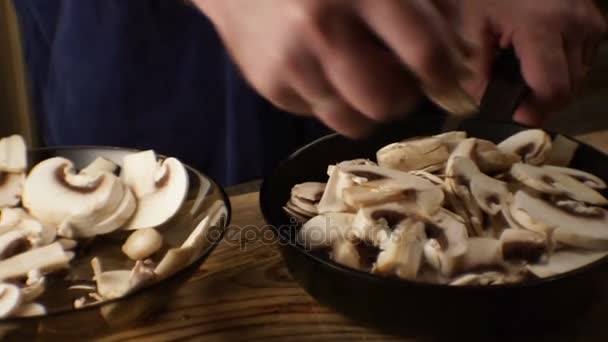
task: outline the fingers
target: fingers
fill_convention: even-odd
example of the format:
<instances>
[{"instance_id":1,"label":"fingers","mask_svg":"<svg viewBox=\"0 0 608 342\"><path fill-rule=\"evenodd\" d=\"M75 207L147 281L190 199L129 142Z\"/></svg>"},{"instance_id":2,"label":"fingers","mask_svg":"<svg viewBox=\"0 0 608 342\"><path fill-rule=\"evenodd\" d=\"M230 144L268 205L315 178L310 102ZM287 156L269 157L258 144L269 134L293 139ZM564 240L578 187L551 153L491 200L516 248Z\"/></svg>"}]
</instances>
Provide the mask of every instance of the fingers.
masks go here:
<instances>
[{"instance_id":1,"label":"fingers","mask_svg":"<svg viewBox=\"0 0 608 342\"><path fill-rule=\"evenodd\" d=\"M319 57L324 71L332 85L347 103L356 110L374 121L385 121L397 118L402 116L411 109L418 99L419 95L414 81L395 55L389 50L380 46L373 36L359 20L352 16L343 15L335 17L323 27L323 35L317 35L313 45Z\"/></svg>"},{"instance_id":2,"label":"fingers","mask_svg":"<svg viewBox=\"0 0 608 342\"><path fill-rule=\"evenodd\" d=\"M514 32L513 43L521 64L522 72L524 78L531 90L531 96L525 106L518 110L514 120L524 123L535 123L542 122L547 115L569 99L572 87L570 83L569 64L565 51L562 36L549 32L544 32L538 29L534 31L524 31Z\"/></svg>"},{"instance_id":3,"label":"fingers","mask_svg":"<svg viewBox=\"0 0 608 342\"><path fill-rule=\"evenodd\" d=\"M375 33L398 55L401 60L424 86L449 92L457 85L459 76L464 72L463 53L459 47L454 30L449 26L435 6L427 0L412 0L408 1L382 1L360 2L368 6L362 6L360 13Z\"/></svg>"},{"instance_id":4,"label":"fingers","mask_svg":"<svg viewBox=\"0 0 608 342\"><path fill-rule=\"evenodd\" d=\"M291 59L290 67L285 71L285 77L290 80L291 86L307 104L310 113L314 113L323 123L332 129L341 134L351 138L359 138L368 134L375 126L374 122L350 106L335 89L329 81L317 58L306 52L303 52Z\"/></svg>"}]
</instances>

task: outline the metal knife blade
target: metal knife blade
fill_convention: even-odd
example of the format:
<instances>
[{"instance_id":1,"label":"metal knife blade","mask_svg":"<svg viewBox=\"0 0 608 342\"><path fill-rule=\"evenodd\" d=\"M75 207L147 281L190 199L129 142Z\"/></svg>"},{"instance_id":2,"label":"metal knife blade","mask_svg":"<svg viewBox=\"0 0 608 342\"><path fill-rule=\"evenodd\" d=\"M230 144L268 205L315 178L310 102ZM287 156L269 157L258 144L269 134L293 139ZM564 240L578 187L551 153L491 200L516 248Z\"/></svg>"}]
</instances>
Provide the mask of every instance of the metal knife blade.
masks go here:
<instances>
[{"instance_id":1,"label":"metal knife blade","mask_svg":"<svg viewBox=\"0 0 608 342\"><path fill-rule=\"evenodd\" d=\"M491 121L508 122L512 122L514 113L529 90L523 77L518 59L513 49L505 49L499 53L495 62L490 80L483 97L477 113L467 118L463 118L455 115L447 115L441 130L444 132L457 130L463 121L470 118L474 118Z\"/></svg>"}]
</instances>

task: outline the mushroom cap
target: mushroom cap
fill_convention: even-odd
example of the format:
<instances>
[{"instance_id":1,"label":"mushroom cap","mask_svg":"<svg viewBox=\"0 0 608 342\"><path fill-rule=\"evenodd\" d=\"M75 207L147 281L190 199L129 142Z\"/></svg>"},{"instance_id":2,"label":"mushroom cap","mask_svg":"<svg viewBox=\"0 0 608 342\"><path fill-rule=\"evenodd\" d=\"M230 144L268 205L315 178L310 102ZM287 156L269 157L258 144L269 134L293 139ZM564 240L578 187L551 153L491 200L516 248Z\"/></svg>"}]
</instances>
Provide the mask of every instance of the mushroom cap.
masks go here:
<instances>
[{"instance_id":1,"label":"mushroom cap","mask_svg":"<svg viewBox=\"0 0 608 342\"><path fill-rule=\"evenodd\" d=\"M0 318L4 318L9 316L15 312L18 309L22 302L22 298L20 289L16 286L11 284L5 283L0 283Z\"/></svg>"},{"instance_id":2,"label":"mushroom cap","mask_svg":"<svg viewBox=\"0 0 608 342\"><path fill-rule=\"evenodd\" d=\"M132 190L138 202L138 207L130 221L126 224L125 229L130 230L158 227L168 221L178 212L186 197L189 184L188 174L183 164L175 158L168 158L159 164L153 151L145 151L125 156L123 160L122 179Z\"/></svg>"},{"instance_id":3,"label":"mushroom cap","mask_svg":"<svg viewBox=\"0 0 608 342\"><path fill-rule=\"evenodd\" d=\"M423 254L423 247L426 239L424 223L411 219L406 219L399 224L397 228L393 231L389 239L385 241L372 271L373 273L390 275L395 273L400 279L415 280L422 265L424 259Z\"/></svg>"},{"instance_id":4,"label":"mushroom cap","mask_svg":"<svg viewBox=\"0 0 608 342\"><path fill-rule=\"evenodd\" d=\"M520 163L512 166L511 175L517 180L529 187L542 193L556 195L562 195L575 200L595 205L608 205L608 199L595 190L584 184L572 177L552 168L540 167Z\"/></svg>"},{"instance_id":5,"label":"mushroom cap","mask_svg":"<svg viewBox=\"0 0 608 342\"><path fill-rule=\"evenodd\" d=\"M550 136L542 130L538 129L529 129L515 134L498 144L498 148L505 153L514 153L519 155L525 163L533 165L540 165L544 163L552 146L552 141Z\"/></svg>"},{"instance_id":6,"label":"mushroom cap","mask_svg":"<svg viewBox=\"0 0 608 342\"><path fill-rule=\"evenodd\" d=\"M147 258L158 251L163 246L163 238L161 234L153 228L148 228L146 229L136 230L129 236L123 245L122 248L123 253L133 260L142 260Z\"/></svg>"},{"instance_id":7,"label":"mushroom cap","mask_svg":"<svg viewBox=\"0 0 608 342\"><path fill-rule=\"evenodd\" d=\"M534 196L528 192L520 190L515 194L511 210L514 217L521 225L532 230L542 230L544 225L545 231L552 230L553 238L557 241L570 246L592 249L608 249L608 213L606 210L599 208L593 213L589 215L583 214L577 214L559 207L549 202ZM522 212L528 215L530 219L529 221L523 220L516 213Z\"/></svg>"},{"instance_id":8,"label":"mushroom cap","mask_svg":"<svg viewBox=\"0 0 608 342\"><path fill-rule=\"evenodd\" d=\"M23 205L30 213L44 224L58 227L67 226L74 229L74 236L85 237L108 233L118 228L123 222L117 222L102 229L94 229L95 225L114 213L125 193L125 188L117 177L109 173L100 173L93 175L74 174L73 163L65 158L55 157L44 161L35 166L26 179L23 192Z\"/></svg>"},{"instance_id":9,"label":"mushroom cap","mask_svg":"<svg viewBox=\"0 0 608 342\"><path fill-rule=\"evenodd\" d=\"M14 135L0 139L0 171L11 173L24 173L27 167L27 150L25 142L22 136L18 135Z\"/></svg>"},{"instance_id":10,"label":"mushroom cap","mask_svg":"<svg viewBox=\"0 0 608 342\"><path fill-rule=\"evenodd\" d=\"M408 171L423 170L431 172L439 170L443 167L449 156L449 151L447 147L441 139L430 137L416 138L401 142L388 145L378 151L377 156L379 166L402 171Z\"/></svg>"},{"instance_id":11,"label":"mushroom cap","mask_svg":"<svg viewBox=\"0 0 608 342\"><path fill-rule=\"evenodd\" d=\"M316 216L304 224L298 233L299 242L308 249L314 249L330 247L339 241L350 239L352 226L355 219L355 214L349 213L328 213Z\"/></svg>"}]
</instances>

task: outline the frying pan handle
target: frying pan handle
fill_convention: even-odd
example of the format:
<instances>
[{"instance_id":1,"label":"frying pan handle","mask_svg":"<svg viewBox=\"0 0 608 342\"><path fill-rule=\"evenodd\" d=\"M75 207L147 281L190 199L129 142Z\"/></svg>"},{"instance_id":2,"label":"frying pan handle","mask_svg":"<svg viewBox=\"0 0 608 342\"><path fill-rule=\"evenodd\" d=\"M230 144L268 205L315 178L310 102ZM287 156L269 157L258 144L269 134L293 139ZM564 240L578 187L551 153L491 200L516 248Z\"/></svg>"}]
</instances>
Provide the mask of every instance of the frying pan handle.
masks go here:
<instances>
[{"instance_id":1,"label":"frying pan handle","mask_svg":"<svg viewBox=\"0 0 608 342\"><path fill-rule=\"evenodd\" d=\"M529 89L523 77L520 66L520 62L513 48L508 48L499 52L492 70L492 75L483 98L480 105L480 114L486 119L494 121L509 122L513 121L512 117L524 98L528 95Z\"/></svg>"}]
</instances>

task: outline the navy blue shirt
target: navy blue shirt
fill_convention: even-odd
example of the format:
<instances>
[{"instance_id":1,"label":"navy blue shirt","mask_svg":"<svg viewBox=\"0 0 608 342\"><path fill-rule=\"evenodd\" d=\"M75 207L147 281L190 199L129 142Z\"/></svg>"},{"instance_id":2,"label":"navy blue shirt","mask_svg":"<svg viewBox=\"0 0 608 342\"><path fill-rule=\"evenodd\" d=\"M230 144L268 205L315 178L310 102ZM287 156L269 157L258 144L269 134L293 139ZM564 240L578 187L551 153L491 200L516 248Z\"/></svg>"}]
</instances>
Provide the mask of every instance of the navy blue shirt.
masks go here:
<instances>
[{"instance_id":1,"label":"navy blue shirt","mask_svg":"<svg viewBox=\"0 0 608 342\"><path fill-rule=\"evenodd\" d=\"M230 60L210 22L195 8L178 0L17 0L15 4L21 21L26 57L35 109L46 145L106 145L153 149L160 153L175 156L212 176L225 186L263 176L274 168L278 162L298 147L329 131L314 120L293 116L279 111L255 93L243 80Z\"/></svg>"}]
</instances>

